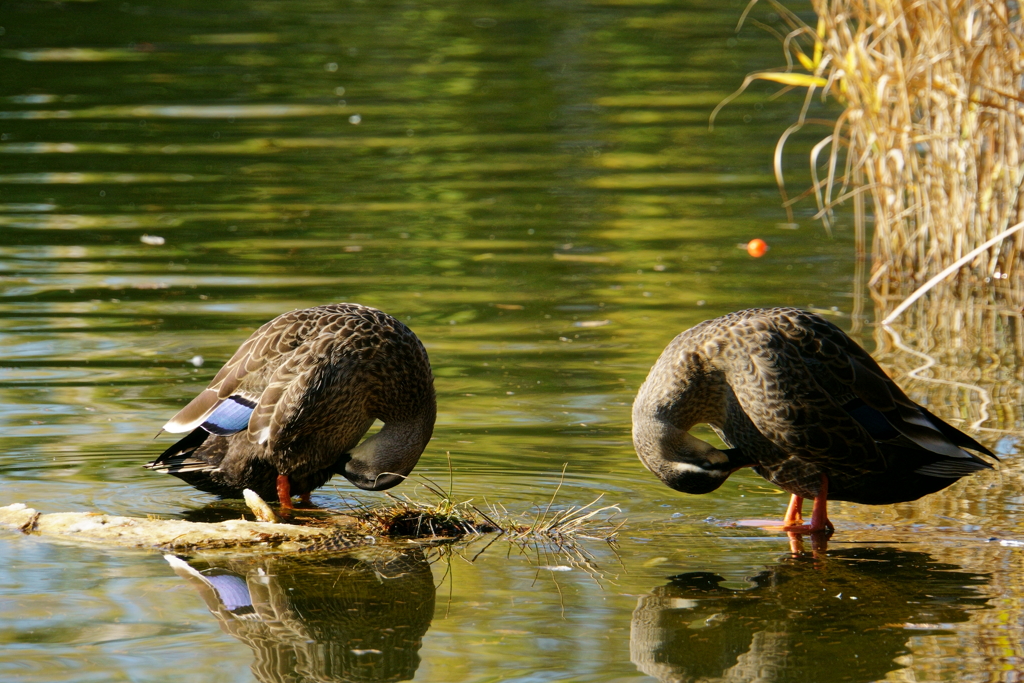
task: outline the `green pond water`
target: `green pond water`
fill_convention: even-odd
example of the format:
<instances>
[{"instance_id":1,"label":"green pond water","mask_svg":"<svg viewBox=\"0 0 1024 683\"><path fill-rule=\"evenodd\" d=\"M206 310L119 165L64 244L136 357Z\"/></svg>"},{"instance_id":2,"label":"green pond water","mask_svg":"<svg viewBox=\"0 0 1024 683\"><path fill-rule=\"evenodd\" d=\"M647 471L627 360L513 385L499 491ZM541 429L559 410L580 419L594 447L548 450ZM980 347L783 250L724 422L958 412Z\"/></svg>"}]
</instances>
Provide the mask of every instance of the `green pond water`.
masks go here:
<instances>
[{"instance_id":1,"label":"green pond water","mask_svg":"<svg viewBox=\"0 0 1024 683\"><path fill-rule=\"evenodd\" d=\"M379 307L404 321L424 340L435 371L439 411L434 436L411 480L391 492L430 501L421 475L448 486L450 453L454 497L530 519L601 498L596 531L622 523L615 544L583 538L575 550L485 537L447 549L376 548L326 559L247 556L190 559L217 591L154 552L110 550L0 533L0 681L194 681L735 681L1021 681L1023 500L1010 481L1017 440L998 431L977 433L1009 462L920 502L878 509L838 504L832 517L839 527L827 552L792 552L787 536L730 522L781 517L787 497L748 471L708 496L683 496L663 486L639 464L630 441L631 400L657 355L678 332L702 320L754 305L795 305L819 310L875 349L847 215L829 238L805 204L788 225L771 169L775 141L797 114L799 97L768 100L775 88L756 85L708 127L709 112L752 71L784 63L779 40L753 25L734 32L744 2L629 0L478 2L38 2L0 2L0 505L21 501L43 511L90 511L170 518L201 516L215 498L140 467L172 442L158 431L258 325L287 310L343 300ZM324 507L388 502L336 479L312 497ZM810 130L786 153L791 188L806 188ZM993 411L1019 421L1019 402L1009 393ZM955 402L934 399L931 408L947 419L961 415ZM772 249L753 260L741 246L758 236ZM756 20L784 33L784 23L759 5Z\"/></svg>"}]
</instances>

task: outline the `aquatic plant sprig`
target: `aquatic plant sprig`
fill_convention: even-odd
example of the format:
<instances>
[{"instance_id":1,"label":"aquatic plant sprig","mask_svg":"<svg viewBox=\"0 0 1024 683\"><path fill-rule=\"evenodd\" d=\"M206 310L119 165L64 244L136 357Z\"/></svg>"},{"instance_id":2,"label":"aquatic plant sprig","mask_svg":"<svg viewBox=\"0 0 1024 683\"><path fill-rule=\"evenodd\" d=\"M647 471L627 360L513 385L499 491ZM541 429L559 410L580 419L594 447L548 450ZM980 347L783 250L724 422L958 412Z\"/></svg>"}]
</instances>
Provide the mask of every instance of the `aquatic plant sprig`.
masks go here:
<instances>
[{"instance_id":1,"label":"aquatic plant sprig","mask_svg":"<svg viewBox=\"0 0 1024 683\"><path fill-rule=\"evenodd\" d=\"M519 545L540 539L557 545L569 545L577 538L613 542L625 519L612 526L606 518L598 525L598 517L604 513L621 512L617 505L596 506L603 499L604 493L583 506L574 505L550 514L564 480L566 467L562 470L560 480L546 506L527 520L512 513L501 503L489 504L487 513L474 503L473 499L459 500L454 496L454 477L449 458L449 480L447 490L431 478L423 475L415 475L416 485L431 494L428 500L417 499L407 494L397 495L385 492L392 504L384 506L369 506L357 500L358 508L351 511L362 520L368 533L383 537L409 537L417 539L451 539L496 533Z\"/></svg>"},{"instance_id":2,"label":"aquatic plant sprig","mask_svg":"<svg viewBox=\"0 0 1024 683\"><path fill-rule=\"evenodd\" d=\"M609 511L622 512L618 505L608 505L597 508L592 508L606 495L602 493L589 503L581 506L572 506L564 510L557 511L549 520L545 516L532 524L517 524L513 522L506 526L506 532L518 540L534 536L543 536L553 539L570 538L585 538L592 540L614 541L618 531L625 522L624 520L615 526L604 536L582 533L586 531L598 532L586 526L598 515Z\"/></svg>"}]
</instances>

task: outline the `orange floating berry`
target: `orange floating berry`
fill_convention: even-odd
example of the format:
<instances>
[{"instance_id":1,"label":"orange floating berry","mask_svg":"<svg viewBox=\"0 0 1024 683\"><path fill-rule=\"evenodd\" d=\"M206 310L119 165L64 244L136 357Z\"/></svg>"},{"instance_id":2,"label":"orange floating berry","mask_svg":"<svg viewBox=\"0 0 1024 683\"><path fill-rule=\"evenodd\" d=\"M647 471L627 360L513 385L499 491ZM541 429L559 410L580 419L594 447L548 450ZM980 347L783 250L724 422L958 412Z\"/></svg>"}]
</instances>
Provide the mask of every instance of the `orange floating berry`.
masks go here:
<instances>
[{"instance_id":1,"label":"orange floating berry","mask_svg":"<svg viewBox=\"0 0 1024 683\"><path fill-rule=\"evenodd\" d=\"M746 246L746 249L749 255L753 257L758 258L762 256L767 252L769 248L766 242L758 237L749 241Z\"/></svg>"}]
</instances>

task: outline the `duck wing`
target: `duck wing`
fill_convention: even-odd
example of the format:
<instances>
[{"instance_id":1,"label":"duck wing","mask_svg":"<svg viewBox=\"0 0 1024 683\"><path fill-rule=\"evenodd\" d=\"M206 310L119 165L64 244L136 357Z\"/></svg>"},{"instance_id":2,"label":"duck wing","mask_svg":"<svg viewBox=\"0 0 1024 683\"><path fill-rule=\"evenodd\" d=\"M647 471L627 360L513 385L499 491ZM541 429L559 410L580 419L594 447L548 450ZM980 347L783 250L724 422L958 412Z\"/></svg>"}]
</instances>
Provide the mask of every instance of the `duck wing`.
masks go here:
<instances>
[{"instance_id":1,"label":"duck wing","mask_svg":"<svg viewBox=\"0 0 1024 683\"><path fill-rule=\"evenodd\" d=\"M366 398L355 390L365 384L358 379L366 369L365 365L379 347L375 345L360 352L346 338L351 331L341 320L322 328L320 334L300 345L279 364L269 378L248 424L249 439L257 443L279 444L283 430L300 431L296 424L325 426L338 418L329 406L345 406L347 416L355 419L360 424L367 419Z\"/></svg>"},{"instance_id":2,"label":"duck wing","mask_svg":"<svg viewBox=\"0 0 1024 683\"><path fill-rule=\"evenodd\" d=\"M372 340L361 340L356 333L365 330L374 310L355 304L335 304L286 313L264 324L245 341L218 372L208 386L164 425L163 430L170 432L190 432L201 426L212 433L224 435L247 429L251 441L263 443L273 438L304 404L303 398L308 390L322 383L323 367L337 358L333 346L354 335L358 337L350 344L362 355L375 353Z\"/></svg>"},{"instance_id":3,"label":"duck wing","mask_svg":"<svg viewBox=\"0 0 1024 683\"><path fill-rule=\"evenodd\" d=\"M850 392L832 391L833 397L843 401L842 406L877 441L909 446L906 441L923 450L949 458L977 461L977 458L963 449L969 449L996 458L990 450L966 434L946 423L908 397L903 391L882 369L871 356L840 329L822 318L806 312L800 312L812 334L803 338L802 352L814 362L819 362L827 370L823 384L836 380Z\"/></svg>"},{"instance_id":4,"label":"duck wing","mask_svg":"<svg viewBox=\"0 0 1024 683\"><path fill-rule=\"evenodd\" d=\"M845 338L843 333L832 325L821 331L815 323L825 321L817 316L795 309L755 309L724 318L729 325L716 331L723 337L714 341L718 351L712 365L723 371L739 405L761 435L776 446L777 451L801 462L849 477L885 470L885 459L865 427L847 412L844 405L857 397L851 386L854 374L849 362L845 363L839 347L830 337L833 329ZM709 343L704 343L704 353L709 354ZM780 465L765 462L770 467Z\"/></svg>"},{"instance_id":5,"label":"duck wing","mask_svg":"<svg viewBox=\"0 0 1024 683\"><path fill-rule=\"evenodd\" d=\"M927 460L915 471L932 476L957 477L990 466L964 448L991 456L990 450L916 404L891 380L866 351L832 323L812 313L796 309L755 309L721 319L728 324L710 328L703 348L715 350L713 364L724 372L739 404L761 434L785 454L843 476L856 476L885 471L901 453L916 452Z\"/></svg>"}]
</instances>

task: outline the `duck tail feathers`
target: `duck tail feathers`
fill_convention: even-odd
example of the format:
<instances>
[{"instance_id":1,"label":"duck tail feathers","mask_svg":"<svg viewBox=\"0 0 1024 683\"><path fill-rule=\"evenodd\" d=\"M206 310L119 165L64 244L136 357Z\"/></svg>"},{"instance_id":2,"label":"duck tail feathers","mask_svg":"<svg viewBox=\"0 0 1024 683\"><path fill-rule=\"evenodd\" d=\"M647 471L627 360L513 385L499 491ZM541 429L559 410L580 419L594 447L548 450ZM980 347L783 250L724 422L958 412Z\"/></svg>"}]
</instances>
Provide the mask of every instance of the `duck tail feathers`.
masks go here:
<instances>
[{"instance_id":1,"label":"duck tail feathers","mask_svg":"<svg viewBox=\"0 0 1024 683\"><path fill-rule=\"evenodd\" d=\"M959 447L973 450L999 461L999 458L989 449L971 437L959 430L938 418L923 407L919 407L935 428L937 428L947 438Z\"/></svg>"},{"instance_id":2,"label":"duck tail feathers","mask_svg":"<svg viewBox=\"0 0 1024 683\"><path fill-rule=\"evenodd\" d=\"M984 469L992 469L992 465L972 455L970 459L952 458L943 458L934 462L916 469L915 473L939 478L958 479Z\"/></svg>"},{"instance_id":3,"label":"duck tail feathers","mask_svg":"<svg viewBox=\"0 0 1024 683\"><path fill-rule=\"evenodd\" d=\"M202 427L198 427L171 446L151 462L147 463L143 467L165 473L177 472L183 467L188 467L190 462L201 463L197 460L191 460L190 456L205 442L210 433ZM201 462L205 469L209 467L209 463Z\"/></svg>"}]
</instances>

